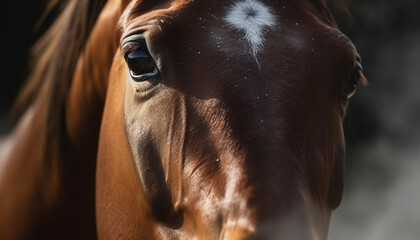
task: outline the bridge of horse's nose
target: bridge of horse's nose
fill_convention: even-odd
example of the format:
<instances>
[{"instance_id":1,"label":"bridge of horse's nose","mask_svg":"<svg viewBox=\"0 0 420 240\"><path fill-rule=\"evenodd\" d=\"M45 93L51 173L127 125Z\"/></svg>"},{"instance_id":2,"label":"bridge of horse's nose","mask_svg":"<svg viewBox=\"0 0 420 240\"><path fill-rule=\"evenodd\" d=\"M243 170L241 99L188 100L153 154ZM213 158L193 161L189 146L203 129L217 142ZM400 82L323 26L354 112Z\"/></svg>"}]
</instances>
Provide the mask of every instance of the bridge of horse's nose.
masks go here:
<instances>
[{"instance_id":1,"label":"bridge of horse's nose","mask_svg":"<svg viewBox=\"0 0 420 240\"><path fill-rule=\"evenodd\" d=\"M314 239L314 235L311 230L310 226L308 224L296 223L296 220L291 217L290 218L274 221L267 221L260 223L257 225L228 225L223 227L220 236L219 240L276 240L280 239L295 240L310 240Z\"/></svg>"},{"instance_id":2,"label":"bridge of horse's nose","mask_svg":"<svg viewBox=\"0 0 420 240\"><path fill-rule=\"evenodd\" d=\"M268 188L256 184L251 195L243 194L236 195L236 200L226 206L224 214L224 220L221 226L220 231L219 239L224 240L235 240L254 239L263 240L279 239L302 240L311 239L312 231L309 207L306 202L303 195L295 194L291 191L284 191L281 193L276 193L277 189L272 185ZM281 195L284 199L279 199ZM240 197L240 201L235 201Z\"/></svg>"},{"instance_id":3,"label":"bridge of horse's nose","mask_svg":"<svg viewBox=\"0 0 420 240\"><path fill-rule=\"evenodd\" d=\"M312 239L312 222L310 209L311 204L303 185L295 173L282 172L281 169L286 169L291 171L284 166L276 168L274 165L269 165L267 161L277 162L272 159L263 160L244 157L244 163L241 175L237 177L236 185L227 205L223 223L221 228L220 239L230 239L234 240L238 239L280 239L301 240ZM260 166L259 170L256 169L256 164L261 164L266 166ZM228 177L227 180L233 180Z\"/></svg>"},{"instance_id":4,"label":"bridge of horse's nose","mask_svg":"<svg viewBox=\"0 0 420 240\"><path fill-rule=\"evenodd\" d=\"M220 236L219 240L276 240L280 239L295 240L311 240L316 239L315 234L312 229L307 218L302 216L288 216L282 218L267 220L261 222L248 225L228 225L223 226Z\"/></svg>"},{"instance_id":5,"label":"bridge of horse's nose","mask_svg":"<svg viewBox=\"0 0 420 240\"><path fill-rule=\"evenodd\" d=\"M229 227L225 227L222 231L220 236L220 240L236 240L249 239L251 235L252 237L253 231L248 227L243 226L241 227L233 226Z\"/></svg>"}]
</instances>

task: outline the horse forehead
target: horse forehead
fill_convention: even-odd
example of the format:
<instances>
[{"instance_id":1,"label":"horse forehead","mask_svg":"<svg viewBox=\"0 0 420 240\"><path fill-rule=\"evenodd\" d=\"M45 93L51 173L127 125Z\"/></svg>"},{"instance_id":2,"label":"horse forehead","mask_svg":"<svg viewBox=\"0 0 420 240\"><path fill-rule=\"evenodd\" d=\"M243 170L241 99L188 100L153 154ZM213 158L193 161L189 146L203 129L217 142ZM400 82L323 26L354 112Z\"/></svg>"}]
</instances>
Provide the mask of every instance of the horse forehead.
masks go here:
<instances>
[{"instance_id":1,"label":"horse forehead","mask_svg":"<svg viewBox=\"0 0 420 240\"><path fill-rule=\"evenodd\" d=\"M156 1L156 4L146 4L145 8L142 3L146 3L151 0L145 0L141 1L132 1L138 4L131 4L126 11L129 14L123 14L122 25L123 30L134 26L143 25L160 25L165 22L174 22L185 27L193 25L201 25L203 31L210 33L210 27L215 31L221 30L225 34L227 29L237 33L240 39L246 40L255 55L263 49L266 38L269 32L279 32L279 30L286 30L290 28L289 23L293 19L313 18L314 14L304 14L308 12L308 4L303 5L298 2L288 2L280 3L276 1L262 0L229 0L221 1L209 0L204 1L180 0L174 1L170 4L162 4L163 1ZM187 10L185 13L184 9L193 9L192 12ZM195 31L195 35L202 37L202 33L198 35ZM293 31L300 31L296 27ZM309 29L300 29L305 32ZM149 7L150 11L146 11ZM303 22L302 26L306 26Z\"/></svg>"},{"instance_id":2,"label":"horse forehead","mask_svg":"<svg viewBox=\"0 0 420 240\"><path fill-rule=\"evenodd\" d=\"M261 62L275 55L277 60L279 51L287 49L289 51L282 51L283 58L296 54L310 58L317 48L333 41L343 34L336 27L324 21L319 15L326 14L312 9L310 4L302 4L303 1L287 1L249 0L199 1L181 0L173 1L169 4L161 4L165 0L152 3L148 12L142 4L152 0L143 0L131 5L128 16L122 20L123 37L132 32L131 27L137 28L141 25L148 25L142 30L149 29L153 36L165 36L165 40L177 41L187 45L184 52L191 55L187 50L192 47L198 55L207 50L219 55L233 56L244 61L256 61L256 66L261 67ZM179 35L167 36L177 30ZM165 31L168 27L172 31ZM343 46L345 44L335 44ZM267 51L271 49L276 51Z\"/></svg>"}]
</instances>

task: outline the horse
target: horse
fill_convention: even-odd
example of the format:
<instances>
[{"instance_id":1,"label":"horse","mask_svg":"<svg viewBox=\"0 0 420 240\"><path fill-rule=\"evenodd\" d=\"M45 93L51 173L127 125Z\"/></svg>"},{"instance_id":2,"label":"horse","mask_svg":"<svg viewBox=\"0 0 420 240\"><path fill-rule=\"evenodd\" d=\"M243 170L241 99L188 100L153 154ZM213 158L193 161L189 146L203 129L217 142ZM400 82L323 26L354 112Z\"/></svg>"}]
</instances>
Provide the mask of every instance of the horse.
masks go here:
<instances>
[{"instance_id":1,"label":"horse","mask_svg":"<svg viewBox=\"0 0 420 240\"><path fill-rule=\"evenodd\" d=\"M339 206L342 197L345 144L342 124L348 103L360 83L365 83L360 58L354 45L338 28L325 0L103 0L73 0L67 2L49 29L33 48L33 67L14 107L19 120L11 134L4 139L0 156L0 239L307 239L327 239L331 212Z\"/></svg>"}]
</instances>

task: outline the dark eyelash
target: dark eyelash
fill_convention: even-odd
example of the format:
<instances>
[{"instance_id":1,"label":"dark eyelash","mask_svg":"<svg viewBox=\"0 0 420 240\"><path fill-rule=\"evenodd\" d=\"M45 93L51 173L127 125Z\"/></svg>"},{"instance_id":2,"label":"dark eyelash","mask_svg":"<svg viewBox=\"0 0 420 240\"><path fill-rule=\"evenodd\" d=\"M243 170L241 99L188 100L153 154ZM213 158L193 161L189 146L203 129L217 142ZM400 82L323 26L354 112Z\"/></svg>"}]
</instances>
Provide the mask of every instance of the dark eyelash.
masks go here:
<instances>
[{"instance_id":1,"label":"dark eyelash","mask_svg":"<svg viewBox=\"0 0 420 240\"><path fill-rule=\"evenodd\" d=\"M130 53L140 48L140 49L144 50L135 42L129 42L131 43L126 43L126 44L122 46L121 50L121 54L124 58L125 57Z\"/></svg>"},{"instance_id":2,"label":"dark eyelash","mask_svg":"<svg viewBox=\"0 0 420 240\"><path fill-rule=\"evenodd\" d=\"M122 42L121 51L121 55L125 57L129 53L138 49L140 49L148 53L149 53L147 46L146 40L144 38L142 34L135 34L125 38Z\"/></svg>"}]
</instances>

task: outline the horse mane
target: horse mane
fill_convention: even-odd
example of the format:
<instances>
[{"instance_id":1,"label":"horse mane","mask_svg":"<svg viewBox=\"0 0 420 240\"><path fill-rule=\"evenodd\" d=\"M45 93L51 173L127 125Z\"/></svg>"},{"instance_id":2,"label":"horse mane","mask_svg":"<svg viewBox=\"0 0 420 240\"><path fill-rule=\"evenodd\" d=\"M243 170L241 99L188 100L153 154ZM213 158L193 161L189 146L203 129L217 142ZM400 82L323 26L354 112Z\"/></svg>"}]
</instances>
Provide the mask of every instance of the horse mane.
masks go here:
<instances>
[{"instance_id":1,"label":"horse mane","mask_svg":"<svg viewBox=\"0 0 420 240\"><path fill-rule=\"evenodd\" d=\"M57 0L51 0L46 9L47 13L56 6L59 6L61 10L56 19L45 33L36 43L33 47L31 53L31 65L28 77L22 89L19 93L12 111L12 118L17 119L26 111L31 108L37 108L36 118L37 124L45 130L45 136L41 136L36 140L41 142L45 156L40 156L46 159L51 158L57 151L63 129L64 117L64 108L76 65L79 57L86 43L90 33L102 9L105 4L106 0L94 0L90 1L82 0L68 0L64 2Z\"/></svg>"}]
</instances>

